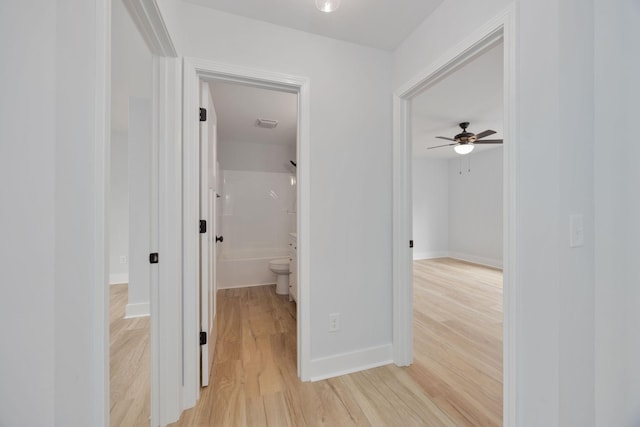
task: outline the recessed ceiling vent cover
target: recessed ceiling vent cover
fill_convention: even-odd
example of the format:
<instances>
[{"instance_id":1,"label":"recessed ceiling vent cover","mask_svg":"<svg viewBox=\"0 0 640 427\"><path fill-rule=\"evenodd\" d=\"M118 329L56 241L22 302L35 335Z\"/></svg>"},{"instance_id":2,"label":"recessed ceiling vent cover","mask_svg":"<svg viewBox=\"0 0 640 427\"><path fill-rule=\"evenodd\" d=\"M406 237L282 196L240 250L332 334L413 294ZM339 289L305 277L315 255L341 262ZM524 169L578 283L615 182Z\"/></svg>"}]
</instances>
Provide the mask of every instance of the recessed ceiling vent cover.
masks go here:
<instances>
[{"instance_id":1,"label":"recessed ceiling vent cover","mask_svg":"<svg viewBox=\"0 0 640 427\"><path fill-rule=\"evenodd\" d=\"M269 119L258 118L256 124L260 127L271 129L275 128L278 124L278 121Z\"/></svg>"}]
</instances>

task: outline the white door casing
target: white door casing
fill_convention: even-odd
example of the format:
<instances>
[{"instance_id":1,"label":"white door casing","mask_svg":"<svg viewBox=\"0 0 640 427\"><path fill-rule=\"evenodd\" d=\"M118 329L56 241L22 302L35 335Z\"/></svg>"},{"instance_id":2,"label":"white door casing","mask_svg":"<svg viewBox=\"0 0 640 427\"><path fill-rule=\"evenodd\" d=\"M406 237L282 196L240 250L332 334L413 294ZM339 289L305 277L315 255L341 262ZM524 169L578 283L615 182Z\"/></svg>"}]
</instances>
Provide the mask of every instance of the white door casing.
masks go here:
<instances>
[{"instance_id":1,"label":"white door casing","mask_svg":"<svg viewBox=\"0 0 640 427\"><path fill-rule=\"evenodd\" d=\"M412 237L412 207L410 107L411 98L464 63L481 54L502 40L504 48L504 169L503 182L504 186L503 215L504 274L503 299L503 426L515 426L517 421L516 370L517 354L516 311L517 301L515 228L516 222L516 152L517 148L515 115L516 69L516 7L515 3L508 8L428 67L420 72L394 92L393 99L393 317L393 342L394 362L401 367L413 363L413 294L412 251L408 244Z\"/></svg>"},{"instance_id":2,"label":"white door casing","mask_svg":"<svg viewBox=\"0 0 640 427\"><path fill-rule=\"evenodd\" d=\"M199 346L197 341L200 324L199 319L199 292L197 288L199 268L197 225L199 213L197 208L199 178L197 173L199 166L197 143L199 133L198 120L200 98L199 83L201 78L214 79L249 84L298 94L298 124L297 153L298 175L298 209L297 213L298 233L298 263L297 267L299 284L297 309L298 333L298 375L304 381L310 380L310 336L309 269L310 257L308 236L310 203L309 190L309 119L310 115L309 92L309 80L305 78L236 66L195 58L184 58L183 63L183 163L183 197L184 239L183 256L184 264L183 277L184 293L184 374L183 403L185 408L194 406L199 396Z\"/></svg>"}]
</instances>

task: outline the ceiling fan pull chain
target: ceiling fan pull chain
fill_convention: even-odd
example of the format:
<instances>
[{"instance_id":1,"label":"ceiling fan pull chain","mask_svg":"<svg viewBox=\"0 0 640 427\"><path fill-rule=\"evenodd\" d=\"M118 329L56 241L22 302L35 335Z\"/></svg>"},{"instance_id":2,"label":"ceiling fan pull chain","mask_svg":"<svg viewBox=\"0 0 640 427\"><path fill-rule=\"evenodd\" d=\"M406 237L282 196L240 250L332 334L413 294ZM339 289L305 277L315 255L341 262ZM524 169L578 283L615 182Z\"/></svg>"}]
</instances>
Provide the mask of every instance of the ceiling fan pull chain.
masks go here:
<instances>
[{"instance_id":1,"label":"ceiling fan pull chain","mask_svg":"<svg viewBox=\"0 0 640 427\"><path fill-rule=\"evenodd\" d=\"M459 161L459 175L462 175L462 158L460 158Z\"/></svg>"},{"instance_id":2,"label":"ceiling fan pull chain","mask_svg":"<svg viewBox=\"0 0 640 427\"><path fill-rule=\"evenodd\" d=\"M468 171L470 174L471 170L470 166L471 160L470 162L471 158L471 154L469 154L468 157Z\"/></svg>"}]
</instances>

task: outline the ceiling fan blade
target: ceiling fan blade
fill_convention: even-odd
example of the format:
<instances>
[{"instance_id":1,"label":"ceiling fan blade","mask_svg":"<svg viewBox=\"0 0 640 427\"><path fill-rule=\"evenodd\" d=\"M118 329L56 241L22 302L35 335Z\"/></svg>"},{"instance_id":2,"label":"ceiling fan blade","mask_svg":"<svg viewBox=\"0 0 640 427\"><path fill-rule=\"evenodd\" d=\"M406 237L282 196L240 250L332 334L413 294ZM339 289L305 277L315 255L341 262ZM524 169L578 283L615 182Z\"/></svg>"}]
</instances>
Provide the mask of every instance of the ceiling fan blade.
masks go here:
<instances>
[{"instance_id":1,"label":"ceiling fan blade","mask_svg":"<svg viewBox=\"0 0 640 427\"><path fill-rule=\"evenodd\" d=\"M503 140L499 139L495 139L491 140L477 140L473 143L476 144L502 144L503 142Z\"/></svg>"},{"instance_id":2,"label":"ceiling fan blade","mask_svg":"<svg viewBox=\"0 0 640 427\"><path fill-rule=\"evenodd\" d=\"M427 149L441 148L442 147L453 146L458 145L458 143L454 143L452 144L448 144L442 145L431 147L427 147Z\"/></svg>"},{"instance_id":3,"label":"ceiling fan blade","mask_svg":"<svg viewBox=\"0 0 640 427\"><path fill-rule=\"evenodd\" d=\"M452 141L456 142L455 141L455 139L450 138L441 136L437 136L436 138L441 139Z\"/></svg>"},{"instance_id":4,"label":"ceiling fan blade","mask_svg":"<svg viewBox=\"0 0 640 427\"><path fill-rule=\"evenodd\" d=\"M486 130L477 134L476 133L476 138L479 139L495 134L496 132L492 130Z\"/></svg>"}]
</instances>

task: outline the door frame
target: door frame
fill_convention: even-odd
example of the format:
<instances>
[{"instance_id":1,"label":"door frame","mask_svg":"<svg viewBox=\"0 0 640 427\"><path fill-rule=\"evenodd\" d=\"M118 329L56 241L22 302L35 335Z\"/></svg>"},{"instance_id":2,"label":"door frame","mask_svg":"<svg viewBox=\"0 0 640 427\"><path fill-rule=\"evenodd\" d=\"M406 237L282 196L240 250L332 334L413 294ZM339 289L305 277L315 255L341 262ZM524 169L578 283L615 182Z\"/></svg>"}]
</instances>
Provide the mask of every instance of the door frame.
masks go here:
<instances>
[{"instance_id":1,"label":"door frame","mask_svg":"<svg viewBox=\"0 0 640 427\"><path fill-rule=\"evenodd\" d=\"M183 169L184 267L183 275L184 319L183 333L184 345L184 380L183 399L184 407L194 406L199 398L199 298L196 286L199 271L197 246L199 213L197 208L198 154L196 149L199 132L199 79L204 78L245 84L258 87L274 89L298 94L298 131L297 135L298 205L297 213L298 235L298 246L299 296L297 306L297 358L298 376L304 381L310 381L310 275L309 271L310 259L309 222L310 214L310 173L309 166L310 140L309 125L310 119L309 82L308 78L243 67L197 58L183 58L183 65Z\"/></svg>"},{"instance_id":2,"label":"door frame","mask_svg":"<svg viewBox=\"0 0 640 427\"><path fill-rule=\"evenodd\" d=\"M178 420L182 409L181 400L182 366L181 349L181 290L179 284L181 268L181 233L176 225L181 223L180 210L175 208L181 203L181 188L175 184L181 180L181 165L175 161L182 149L180 134L180 106L172 101L181 95L181 67L170 36L155 0L124 0L125 5L153 55L152 100L152 167L151 186L156 195L152 198L157 214L151 220L152 233L151 250L159 252L161 261L157 269L151 268L150 310L151 396L151 426L160 426ZM94 0L96 9L95 18L95 37L96 59L94 188L96 212L94 220L95 240L95 270L93 335L95 352L92 359L95 375L94 393L96 397L93 410L95 426L110 426L110 378L109 313L108 208L110 142L111 76L111 0Z\"/></svg>"},{"instance_id":3,"label":"door frame","mask_svg":"<svg viewBox=\"0 0 640 427\"><path fill-rule=\"evenodd\" d=\"M516 182L517 176L516 89L516 7L514 3L437 60L397 89L393 95L393 315L393 344L394 362L401 367L411 365L413 358L413 257L409 242L412 238L412 159L410 107L411 98L487 50L502 39L504 48L504 137L505 141L503 163L504 168L503 225L504 276L503 285L503 426L515 426L517 418L517 349L516 317L517 299L516 266Z\"/></svg>"}]
</instances>

